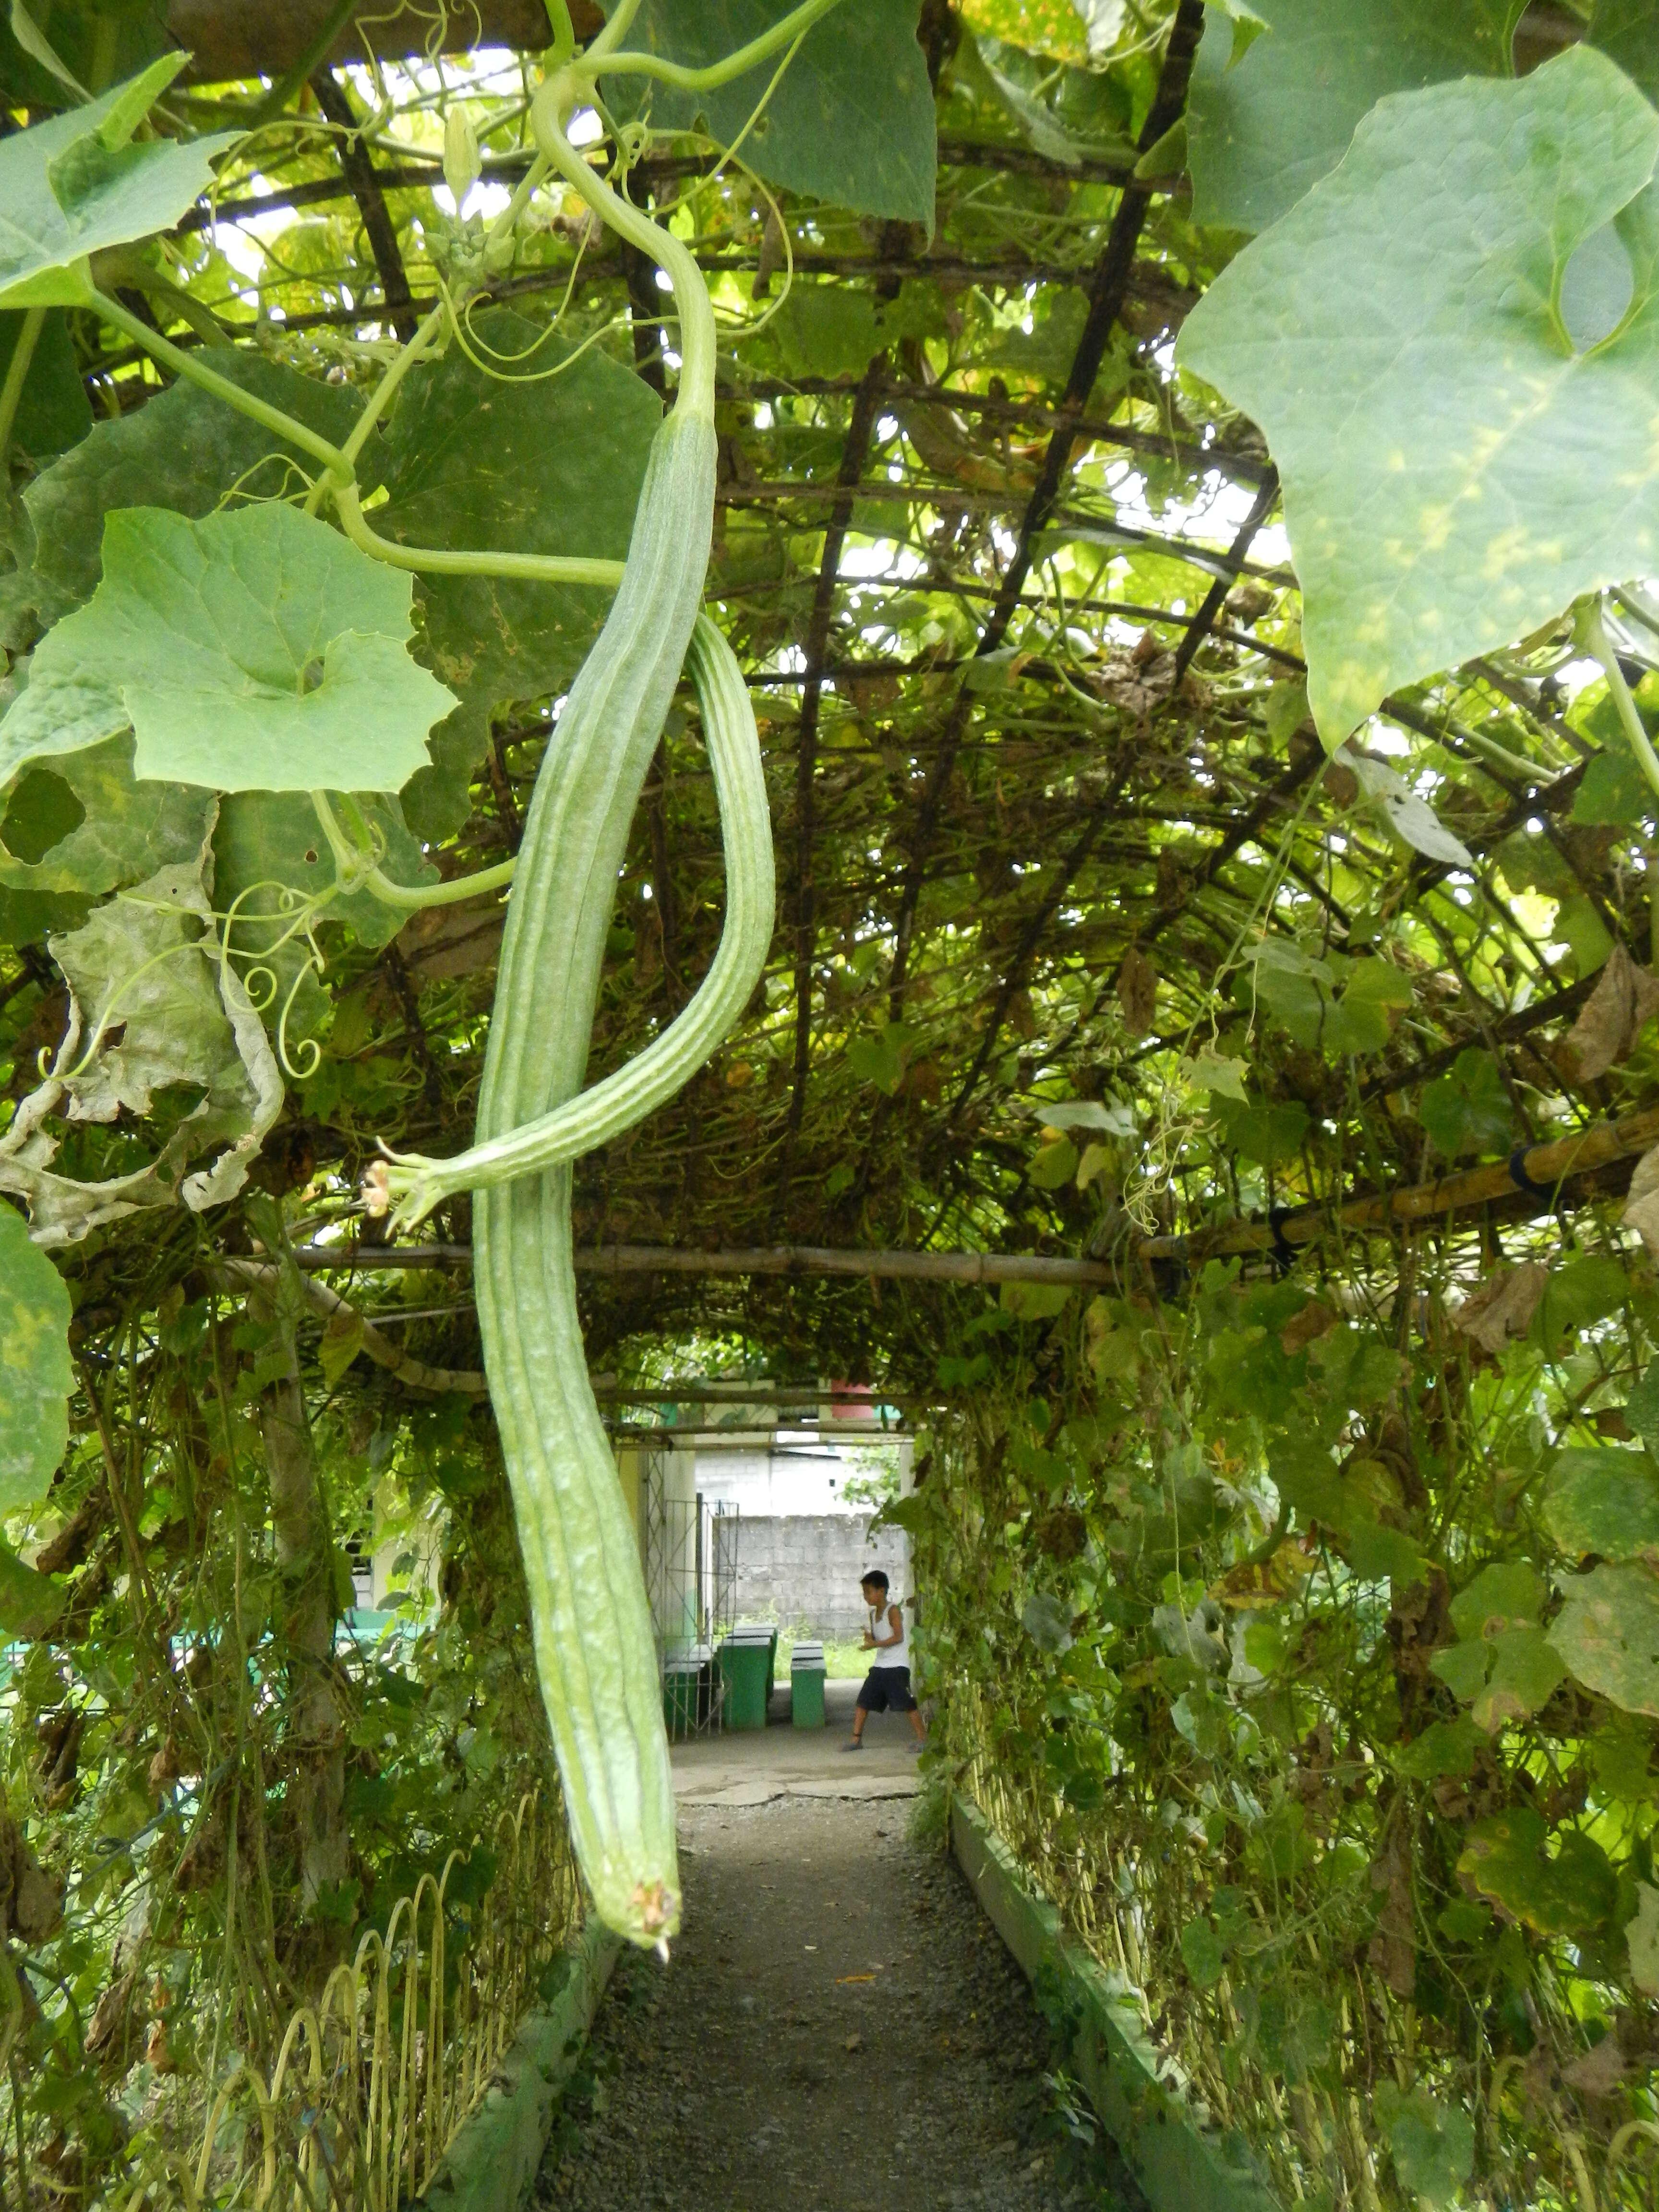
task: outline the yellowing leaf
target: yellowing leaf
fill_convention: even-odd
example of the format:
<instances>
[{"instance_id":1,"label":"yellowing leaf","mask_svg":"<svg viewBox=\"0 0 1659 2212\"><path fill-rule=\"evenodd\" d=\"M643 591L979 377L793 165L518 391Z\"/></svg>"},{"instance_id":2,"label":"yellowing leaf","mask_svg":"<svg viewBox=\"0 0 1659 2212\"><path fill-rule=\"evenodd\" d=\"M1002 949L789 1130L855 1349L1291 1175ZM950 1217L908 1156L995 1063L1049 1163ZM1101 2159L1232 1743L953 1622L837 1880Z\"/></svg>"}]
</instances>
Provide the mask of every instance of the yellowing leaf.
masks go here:
<instances>
[{"instance_id":1,"label":"yellowing leaf","mask_svg":"<svg viewBox=\"0 0 1659 2212\"><path fill-rule=\"evenodd\" d=\"M1650 432L1659 326L1652 305L1659 246L1659 196L1649 190L1659 150L1659 114L1605 56L1577 46L1517 82L1464 80L1383 99L1364 118L1340 165L1229 266L1183 327L1178 357L1261 423L1280 470L1287 526L1302 586L1310 704L1323 738L1335 747L1395 688L1530 632L1582 592L1659 567L1659 453ZM1601 233L1604 257L1624 256L1633 290L1625 321L1571 335L1556 305L1575 256ZM1238 77L1280 46L1278 33L1253 48Z\"/></svg>"}]
</instances>

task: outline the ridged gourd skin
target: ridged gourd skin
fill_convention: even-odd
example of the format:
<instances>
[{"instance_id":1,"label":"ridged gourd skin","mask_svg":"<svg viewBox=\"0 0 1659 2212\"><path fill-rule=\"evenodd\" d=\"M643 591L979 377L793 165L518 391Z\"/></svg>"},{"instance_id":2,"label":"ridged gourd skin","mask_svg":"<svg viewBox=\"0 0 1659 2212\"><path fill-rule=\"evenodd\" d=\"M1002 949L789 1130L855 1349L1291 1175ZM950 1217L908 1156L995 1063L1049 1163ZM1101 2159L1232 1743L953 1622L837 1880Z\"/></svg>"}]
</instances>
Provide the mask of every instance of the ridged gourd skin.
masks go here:
<instances>
[{"instance_id":1,"label":"ridged gourd skin","mask_svg":"<svg viewBox=\"0 0 1659 2212\"><path fill-rule=\"evenodd\" d=\"M680 1913L673 1798L653 1634L635 1534L588 1379L572 1257L572 1170L568 1164L477 1191L473 1212L476 1291L486 1368L512 1491L530 1598L536 1659L576 1856L602 1921L635 1943L652 1946L676 1932ZM702 594L712 534L717 438L706 416L676 412L658 430L638 505L625 572L606 623L573 687L538 776L511 893L477 1124L479 1142L499 1135L573 1097L584 1080L604 952L632 817L681 672Z\"/></svg>"}]
</instances>

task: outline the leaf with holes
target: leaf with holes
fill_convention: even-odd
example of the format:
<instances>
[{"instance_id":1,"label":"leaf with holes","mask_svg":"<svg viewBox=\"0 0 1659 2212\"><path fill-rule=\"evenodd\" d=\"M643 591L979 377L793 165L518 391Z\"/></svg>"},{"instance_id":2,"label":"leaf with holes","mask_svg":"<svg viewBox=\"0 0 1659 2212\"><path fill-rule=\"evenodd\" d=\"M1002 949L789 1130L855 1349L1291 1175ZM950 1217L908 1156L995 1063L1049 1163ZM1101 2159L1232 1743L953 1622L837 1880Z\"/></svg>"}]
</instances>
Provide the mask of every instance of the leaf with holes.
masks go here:
<instances>
[{"instance_id":1,"label":"leaf with holes","mask_svg":"<svg viewBox=\"0 0 1659 2212\"><path fill-rule=\"evenodd\" d=\"M1659 453L1650 435L1651 394L1659 363L1659 192L1649 189L1659 149L1659 115L1605 56L1579 46L1517 82L1463 81L1382 100L1363 121L1342 163L1224 272L1183 327L1178 357L1261 423L1279 465L1303 605L1310 701L1322 736L1334 749L1395 688L1533 631L1580 593L1659 566ZM1246 69L1276 43L1269 37L1253 48Z\"/></svg>"},{"instance_id":2,"label":"leaf with holes","mask_svg":"<svg viewBox=\"0 0 1659 2212\"><path fill-rule=\"evenodd\" d=\"M164 55L137 76L82 106L0 141L0 306L76 305L84 302L90 290L88 257L104 248L169 229L212 180L212 158L236 143L239 134L228 133L182 143L161 136L135 143L134 131L184 65L188 57L178 52Z\"/></svg>"},{"instance_id":3,"label":"leaf with holes","mask_svg":"<svg viewBox=\"0 0 1659 2212\"><path fill-rule=\"evenodd\" d=\"M207 793L176 784L135 781L131 769L132 739L125 735L96 747L21 769L4 792L0 814L0 934L18 944L39 938L46 929L78 927L92 898L154 874L161 868L190 861L201 851L212 800Z\"/></svg>"},{"instance_id":4,"label":"leaf with holes","mask_svg":"<svg viewBox=\"0 0 1659 2212\"><path fill-rule=\"evenodd\" d=\"M1574 1676L1589 1688L1605 1696L1624 1711L1659 1716L1659 1571L1641 1563L1598 1566L1587 1574L1565 1577L1561 1585L1566 1605L1550 1632L1551 1639Z\"/></svg>"},{"instance_id":5,"label":"leaf with holes","mask_svg":"<svg viewBox=\"0 0 1659 2212\"><path fill-rule=\"evenodd\" d=\"M34 655L28 687L0 724L0 775L37 757L75 751L130 724L136 736L135 771L141 779L168 779L222 791L398 790L428 759L426 732L453 705L453 696L410 657L411 579L362 554L325 525L274 502L215 514L198 523L160 508L116 510L105 522L103 581L87 605L54 627Z\"/></svg>"},{"instance_id":6,"label":"leaf with holes","mask_svg":"<svg viewBox=\"0 0 1659 2212\"><path fill-rule=\"evenodd\" d=\"M11 1206L0 1203L0 1338L3 1338L6 1384L0 1395L0 1520L38 1504L46 1494L69 1440L67 1396L75 1385L68 1339L71 1305L67 1289L56 1267L31 1241L23 1220Z\"/></svg>"}]
</instances>

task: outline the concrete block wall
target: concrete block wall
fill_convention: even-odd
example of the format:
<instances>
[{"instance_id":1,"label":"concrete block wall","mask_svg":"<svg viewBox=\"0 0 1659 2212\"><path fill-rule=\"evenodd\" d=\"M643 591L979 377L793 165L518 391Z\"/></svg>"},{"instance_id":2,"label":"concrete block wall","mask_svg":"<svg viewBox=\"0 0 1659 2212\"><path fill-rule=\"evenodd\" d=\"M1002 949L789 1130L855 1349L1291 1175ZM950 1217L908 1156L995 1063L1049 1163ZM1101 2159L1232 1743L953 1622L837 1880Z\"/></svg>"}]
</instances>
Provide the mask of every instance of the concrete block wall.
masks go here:
<instances>
[{"instance_id":1,"label":"concrete block wall","mask_svg":"<svg viewBox=\"0 0 1659 2212\"><path fill-rule=\"evenodd\" d=\"M836 1640L855 1640L866 1625L859 1587L860 1575L878 1566L888 1573L896 1598L910 1596L908 1539L902 1530L885 1528L870 1536L870 1515L754 1516L744 1513L738 1525L737 1611L739 1619L775 1619L781 1626Z\"/></svg>"}]
</instances>

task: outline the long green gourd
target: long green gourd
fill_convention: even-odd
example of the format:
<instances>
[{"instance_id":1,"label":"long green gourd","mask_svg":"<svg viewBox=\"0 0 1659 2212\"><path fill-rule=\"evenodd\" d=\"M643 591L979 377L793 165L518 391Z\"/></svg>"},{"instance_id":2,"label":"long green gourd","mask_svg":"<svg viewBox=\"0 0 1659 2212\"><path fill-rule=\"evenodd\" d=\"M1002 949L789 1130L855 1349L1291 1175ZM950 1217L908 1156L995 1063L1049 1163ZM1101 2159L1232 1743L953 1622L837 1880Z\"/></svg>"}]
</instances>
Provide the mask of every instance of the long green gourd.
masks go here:
<instances>
[{"instance_id":1,"label":"long green gourd","mask_svg":"<svg viewBox=\"0 0 1659 2212\"><path fill-rule=\"evenodd\" d=\"M576 1853L601 1919L638 1944L665 1943L681 1916L673 1802L653 1635L635 1530L625 1507L610 1444L587 1381L572 1255L570 1166L561 1164L533 1176L479 1186L474 1208L475 1283L485 1362L514 1504L531 1601L537 1662ZM511 896L479 1104L477 1137L486 1145L572 1098L583 1081L607 935L631 819L680 674L699 609L711 538L715 475L714 320L699 270L684 248L604 188L566 138L563 124L582 87L555 76L538 93L532 116L539 148L615 227L631 234L669 274L680 319L682 371L677 401L653 441L622 584L603 629L572 690L537 781Z\"/></svg>"},{"instance_id":2,"label":"long green gourd","mask_svg":"<svg viewBox=\"0 0 1659 2212\"><path fill-rule=\"evenodd\" d=\"M616 602L569 697L538 778L514 880L474 1147L457 1161L393 1163L382 1181L414 1212L446 1191L474 1188L477 1307L529 1584L536 1654L576 1853L602 1920L636 1942L665 1948L680 1918L672 1799L653 1637L635 1538L586 1373L572 1267L569 1158L648 1112L695 1070L746 1002L769 944L774 888L763 776L746 688L723 639L697 615L712 532L715 458L714 316L700 271L685 247L600 182L569 142L563 126L574 108L592 103L600 74L639 75L696 89L727 82L801 37L837 0L808 0L726 61L698 70L617 50L639 0L619 0L606 30L576 58L563 0L548 0L556 33L551 72L532 106L538 156L492 231L507 231L542 179L554 170L668 275L678 313L681 375L675 404L655 440ZM613 899L631 818L688 650L717 771L730 864L727 923L710 977L681 1018L622 1073L579 1098ZM102 295L88 295L107 319L177 371L310 452L324 469L307 505L330 500L348 537L374 556L421 571L508 574L550 582L617 580L613 564L556 556L392 547L364 519L354 477L356 453L404 375L445 326L436 313L388 369L348 445L337 448L234 386ZM317 806L342 868L364 867L364 886L405 907L474 894L484 883L417 890L391 885L341 831L325 793Z\"/></svg>"}]
</instances>

